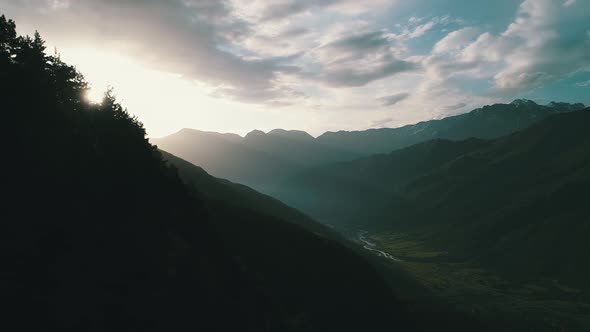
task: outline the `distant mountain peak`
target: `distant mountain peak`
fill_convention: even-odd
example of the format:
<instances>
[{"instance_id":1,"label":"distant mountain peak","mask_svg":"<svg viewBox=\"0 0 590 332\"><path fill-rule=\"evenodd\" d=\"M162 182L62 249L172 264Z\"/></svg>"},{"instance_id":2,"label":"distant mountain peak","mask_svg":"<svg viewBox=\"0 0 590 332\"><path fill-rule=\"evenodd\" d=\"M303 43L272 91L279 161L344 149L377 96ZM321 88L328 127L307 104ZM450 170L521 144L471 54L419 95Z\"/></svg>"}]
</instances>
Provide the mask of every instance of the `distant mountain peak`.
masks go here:
<instances>
[{"instance_id":1,"label":"distant mountain peak","mask_svg":"<svg viewBox=\"0 0 590 332\"><path fill-rule=\"evenodd\" d=\"M315 138L305 131L295 130L274 129L268 133L268 135L297 139L312 140Z\"/></svg>"},{"instance_id":2,"label":"distant mountain peak","mask_svg":"<svg viewBox=\"0 0 590 332\"><path fill-rule=\"evenodd\" d=\"M176 133L167 137L172 137L176 136L181 137L215 137L224 139L230 141L236 142L242 140L242 137L236 134L230 133L221 133L188 128L184 128ZM165 137L159 139L165 139ZM155 140L158 141L157 137Z\"/></svg>"},{"instance_id":3,"label":"distant mountain peak","mask_svg":"<svg viewBox=\"0 0 590 332\"><path fill-rule=\"evenodd\" d=\"M198 133L203 132L201 131L196 129L188 128L183 128L177 132L180 133L193 133L197 132Z\"/></svg>"},{"instance_id":4,"label":"distant mountain peak","mask_svg":"<svg viewBox=\"0 0 590 332\"><path fill-rule=\"evenodd\" d=\"M557 102L553 101L549 103L548 102L547 106L553 108L561 110L567 110L572 111L581 110L586 108L584 104L582 103L577 103Z\"/></svg>"},{"instance_id":5,"label":"distant mountain peak","mask_svg":"<svg viewBox=\"0 0 590 332\"><path fill-rule=\"evenodd\" d=\"M535 102L531 100L527 99L516 99L510 103L511 105L520 106L537 106L539 105Z\"/></svg>"},{"instance_id":6,"label":"distant mountain peak","mask_svg":"<svg viewBox=\"0 0 590 332\"><path fill-rule=\"evenodd\" d=\"M265 136L266 134L266 133L260 130L254 130L250 132L245 136L245 139L259 137Z\"/></svg>"}]
</instances>

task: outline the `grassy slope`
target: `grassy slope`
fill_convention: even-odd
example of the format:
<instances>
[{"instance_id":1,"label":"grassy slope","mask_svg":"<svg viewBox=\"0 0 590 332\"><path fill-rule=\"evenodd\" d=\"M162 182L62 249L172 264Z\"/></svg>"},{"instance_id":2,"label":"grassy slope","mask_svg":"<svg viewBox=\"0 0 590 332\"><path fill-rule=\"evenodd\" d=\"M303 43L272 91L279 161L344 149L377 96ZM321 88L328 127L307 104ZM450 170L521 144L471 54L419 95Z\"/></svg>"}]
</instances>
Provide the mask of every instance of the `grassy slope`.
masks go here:
<instances>
[{"instance_id":1,"label":"grassy slope","mask_svg":"<svg viewBox=\"0 0 590 332\"><path fill-rule=\"evenodd\" d=\"M539 278L516 281L484 268L477 264L458 261L448 256L446 252L408 234L387 232L383 231L371 234L371 239L382 250L403 260L395 266L413 275L420 283L445 300L447 304L482 320L514 322L520 331L562 331L586 331L590 326L590 295L585 291L563 285L556 280Z\"/></svg>"}]
</instances>

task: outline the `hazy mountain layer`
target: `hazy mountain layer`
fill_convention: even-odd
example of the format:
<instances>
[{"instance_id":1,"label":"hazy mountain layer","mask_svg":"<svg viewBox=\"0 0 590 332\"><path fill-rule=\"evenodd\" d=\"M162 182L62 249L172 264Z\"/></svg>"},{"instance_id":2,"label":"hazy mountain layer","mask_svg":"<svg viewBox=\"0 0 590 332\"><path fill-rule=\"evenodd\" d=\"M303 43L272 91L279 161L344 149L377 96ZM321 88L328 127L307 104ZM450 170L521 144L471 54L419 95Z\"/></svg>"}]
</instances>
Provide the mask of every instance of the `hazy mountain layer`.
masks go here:
<instances>
[{"instance_id":1,"label":"hazy mountain layer","mask_svg":"<svg viewBox=\"0 0 590 332\"><path fill-rule=\"evenodd\" d=\"M266 134L260 131L253 131L243 138L239 136L230 134L222 134L186 129L164 138L151 140L159 147L163 149L201 166L213 175L250 186L256 189L268 192L275 185L277 180L283 179L300 171L307 167L331 162L353 159L359 155L343 149L325 147L315 142L314 138L303 132L293 131L275 130Z\"/></svg>"},{"instance_id":2,"label":"hazy mountain layer","mask_svg":"<svg viewBox=\"0 0 590 332\"><path fill-rule=\"evenodd\" d=\"M484 107L462 115L424 122L399 128L374 129L365 131L326 133L315 139L305 132L297 131L274 130L266 134L261 131L256 130L243 137L232 134L223 134L186 129L172 135L152 141L161 148L201 166L213 175L248 185L256 189L271 194L278 183L306 168L334 162L347 161L377 153L386 153L418 143L434 139L462 140L469 138L495 138L526 128L532 124L551 115L580 109L584 107L580 104L552 103L545 105L538 105L531 101L517 100L510 104L498 104Z\"/></svg>"}]
</instances>

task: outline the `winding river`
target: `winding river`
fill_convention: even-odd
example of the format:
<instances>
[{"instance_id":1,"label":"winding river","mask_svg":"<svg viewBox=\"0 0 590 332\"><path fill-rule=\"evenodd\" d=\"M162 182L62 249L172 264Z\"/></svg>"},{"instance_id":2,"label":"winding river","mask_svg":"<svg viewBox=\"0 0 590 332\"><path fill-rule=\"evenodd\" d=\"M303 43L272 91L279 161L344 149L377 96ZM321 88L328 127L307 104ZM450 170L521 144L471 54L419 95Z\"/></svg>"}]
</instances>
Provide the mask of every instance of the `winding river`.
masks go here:
<instances>
[{"instance_id":1,"label":"winding river","mask_svg":"<svg viewBox=\"0 0 590 332\"><path fill-rule=\"evenodd\" d=\"M376 244L371 242L367 238L368 231L360 231L358 235L358 240L363 243L363 248L367 250L371 251L377 254L377 255L396 262L401 262L401 260L383 251L376 248Z\"/></svg>"}]
</instances>

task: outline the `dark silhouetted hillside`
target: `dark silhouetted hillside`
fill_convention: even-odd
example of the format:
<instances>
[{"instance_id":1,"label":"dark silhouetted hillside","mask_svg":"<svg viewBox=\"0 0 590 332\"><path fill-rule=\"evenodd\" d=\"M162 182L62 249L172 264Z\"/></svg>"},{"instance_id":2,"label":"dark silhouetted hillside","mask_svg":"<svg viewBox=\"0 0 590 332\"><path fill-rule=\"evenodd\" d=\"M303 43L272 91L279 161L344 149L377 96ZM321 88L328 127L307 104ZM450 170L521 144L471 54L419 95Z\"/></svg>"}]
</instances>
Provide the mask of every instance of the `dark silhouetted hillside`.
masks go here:
<instances>
[{"instance_id":1,"label":"dark silhouetted hillside","mask_svg":"<svg viewBox=\"0 0 590 332\"><path fill-rule=\"evenodd\" d=\"M236 135L205 132L187 129L183 129L178 133L165 138L151 140L157 145L164 150L180 156L193 163L200 165L213 175L249 185L259 190L265 189L271 186L273 179L282 178L303 168L299 164L262 150L257 149L245 144L243 138Z\"/></svg>"},{"instance_id":2,"label":"dark silhouetted hillside","mask_svg":"<svg viewBox=\"0 0 590 332\"><path fill-rule=\"evenodd\" d=\"M290 328L281 308L273 304L254 278L241 268L222 244L201 201L196 200L147 140L142 125L107 94L101 105L90 105L83 99L88 88L81 74L55 56L45 56L42 37L17 37L14 23L1 16L0 21L0 97L3 112L4 154L3 204L0 240L3 257L1 271L2 281L3 329L30 331L71 331L90 330L113 331L166 331L281 330Z\"/></svg>"},{"instance_id":3,"label":"dark silhouetted hillside","mask_svg":"<svg viewBox=\"0 0 590 332\"><path fill-rule=\"evenodd\" d=\"M181 178L189 185L195 188L201 195L209 200L220 202L242 209L249 209L265 215L277 218L300 226L318 235L339 241L342 240L336 232L306 216L301 212L290 207L275 198L262 194L244 185L235 183L224 179L216 178L210 175L203 169L164 151L161 151L165 160L167 161L177 169Z\"/></svg>"},{"instance_id":4,"label":"dark silhouetted hillside","mask_svg":"<svg viewBox=\"0 0 590 332\"><path fill-rule=\"evenodd\" d=\"M182 178L202 196L215 226L228 247L242 264L267 286L266 290L281 303L285 304L286 313L304 330L325 330L352 331L365 328L377 330L395 323L393 317L397 316L403 326L405 318L399 316L405 309L395 302L391 291L369 264L349 249L333 240L338 236L330 230L270 197L258 193L244 186L211 177L201 169L164 152L165 158L178 168Z\"/></svg>"}]
</instances>

